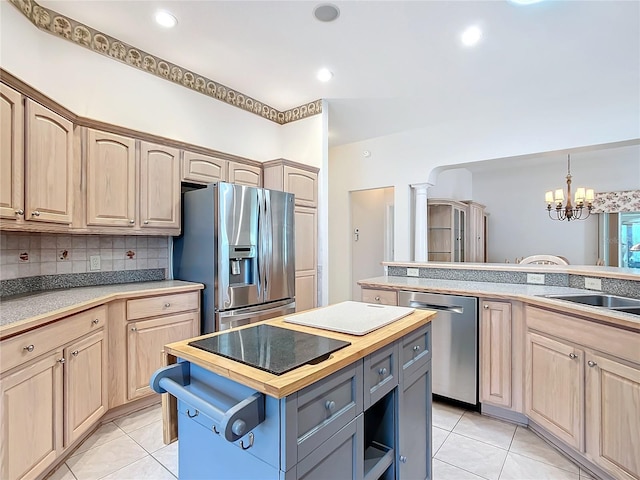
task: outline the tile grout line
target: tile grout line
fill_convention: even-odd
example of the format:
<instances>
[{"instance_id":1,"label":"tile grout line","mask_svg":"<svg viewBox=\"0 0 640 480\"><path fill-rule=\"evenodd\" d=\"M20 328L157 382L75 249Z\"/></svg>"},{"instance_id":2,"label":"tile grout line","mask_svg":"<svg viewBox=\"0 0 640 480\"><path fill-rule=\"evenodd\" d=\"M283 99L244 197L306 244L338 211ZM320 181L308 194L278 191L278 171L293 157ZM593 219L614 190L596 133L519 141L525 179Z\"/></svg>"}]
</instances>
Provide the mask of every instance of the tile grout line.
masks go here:
<instances>
[{"instance_id":1,"label":"tile grout line","mask_svg":"<svg viewBox=\"0 0 640 480\"><path fill-rule=\"evenodd\" d=\"M491 479L470 471L458 466L445 461L441 459L436 459L439 461L457 469L466 472L483 479L487 480L491 480Z\"/></svg>"}]
</instances>

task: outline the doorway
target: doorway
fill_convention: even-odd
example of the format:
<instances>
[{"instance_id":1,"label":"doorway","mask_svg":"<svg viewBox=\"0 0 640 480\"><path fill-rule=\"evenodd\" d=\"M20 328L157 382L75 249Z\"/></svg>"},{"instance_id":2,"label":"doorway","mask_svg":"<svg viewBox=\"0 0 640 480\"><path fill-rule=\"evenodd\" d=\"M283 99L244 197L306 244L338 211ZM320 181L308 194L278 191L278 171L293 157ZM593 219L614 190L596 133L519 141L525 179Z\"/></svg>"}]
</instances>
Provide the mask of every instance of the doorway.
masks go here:
<instances>
[{"instance_id":1,"label":"doorway","mask_svg":"<svg viewBox=\"0 0 640 480\"><path fill-rule=\"evenodd\" d=\"M381 262L393 260L394 205L394 187L387 187L375 189L350 192L351 246L351 276L352 290L351 299L357 301L361 299L360 288L357 284L358 280L384 275L384 269Z\"/></svg>"}]
</instances>

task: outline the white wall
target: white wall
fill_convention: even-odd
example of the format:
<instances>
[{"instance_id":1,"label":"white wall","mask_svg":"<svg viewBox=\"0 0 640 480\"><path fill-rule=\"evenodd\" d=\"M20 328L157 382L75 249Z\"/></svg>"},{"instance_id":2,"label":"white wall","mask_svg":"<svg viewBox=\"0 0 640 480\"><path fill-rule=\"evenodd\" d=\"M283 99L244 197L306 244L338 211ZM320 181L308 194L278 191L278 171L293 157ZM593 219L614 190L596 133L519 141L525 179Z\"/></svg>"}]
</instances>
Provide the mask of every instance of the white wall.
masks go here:
<instances>
[{"instance_id":1,"label":"white wall","mask_svg":"<svg viewBox=\"0 0 640 480\"><path fill-rule=\"evenodd\" d=\"M0 5L0 57L2 67L6 70L78 115L186 142L261 161L282 157L280 126L273 122L128 66L37 29L13 6L4 0Z\"/></svg>"},{"instance_id":2,"label":"white wall","mask_svg":"<svg viewBox=\"0 0 640 480\"><path fill-rule=\"evenodd\" d=\"M427 190L428 198L430 198L465 200L474 199L473 194L473 176L471 172L464 168L453 168L445 170L438 174L437 181L434 185Z\"/></svg>"}]
</instances>

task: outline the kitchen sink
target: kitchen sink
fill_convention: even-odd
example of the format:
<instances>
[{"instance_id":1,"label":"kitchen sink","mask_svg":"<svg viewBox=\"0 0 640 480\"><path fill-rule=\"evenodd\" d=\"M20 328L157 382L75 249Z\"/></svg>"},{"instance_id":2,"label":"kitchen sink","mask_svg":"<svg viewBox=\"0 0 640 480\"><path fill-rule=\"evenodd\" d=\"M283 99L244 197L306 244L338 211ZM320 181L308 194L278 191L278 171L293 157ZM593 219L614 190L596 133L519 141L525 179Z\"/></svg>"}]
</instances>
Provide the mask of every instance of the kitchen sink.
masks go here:
<instances>
[{"instance_id":1,"label":"kitchen sink","mask_svg":"<svg viewBox=\"0 0 640 480\"><path fill-rule=\"evenodd\" d=\"M545 297L559 300L563 300L586 305L606 308L612 310L639 315L640 315L640 299L629 298L606 294L570 294L568 295L544 295Z\"/></svg>"}]
</instances>

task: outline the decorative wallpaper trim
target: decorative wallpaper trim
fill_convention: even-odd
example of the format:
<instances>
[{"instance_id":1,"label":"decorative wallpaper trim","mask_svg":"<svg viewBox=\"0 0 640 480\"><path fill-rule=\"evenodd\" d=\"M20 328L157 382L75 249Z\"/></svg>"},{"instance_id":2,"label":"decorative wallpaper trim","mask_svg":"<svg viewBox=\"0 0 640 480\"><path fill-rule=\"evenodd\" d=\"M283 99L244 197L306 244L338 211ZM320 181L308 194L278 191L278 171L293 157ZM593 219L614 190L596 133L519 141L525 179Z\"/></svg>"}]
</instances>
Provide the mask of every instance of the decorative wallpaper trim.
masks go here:
<instances>
[{"instance_id":1,"label":"decorative wallpaper trim","mask_svg":"<svg viewBox=\"0 0 640 480\"><path fill-rule=\"evenodd\" d=\"M593 204L593 213L608 213L631 212L640 212L640 190L631 190L629 191L608 192L596 193Z\"/></svg>"},{"instance_id":2,"label":"decorative wallpaper trim","mask_svg":"<svg viewBox=\"0 0 640 480\"><path fill-rule=\"evenodd\" d=\"M253 98L217 82L146 52L47 8L41 6L34 0L8 0L17 8L38 28L83 47L133 67L241 109L255 114L282 125L322 113L322 103L320 99L283 111L278 110Z\"/></svg>"}]
</instances>

